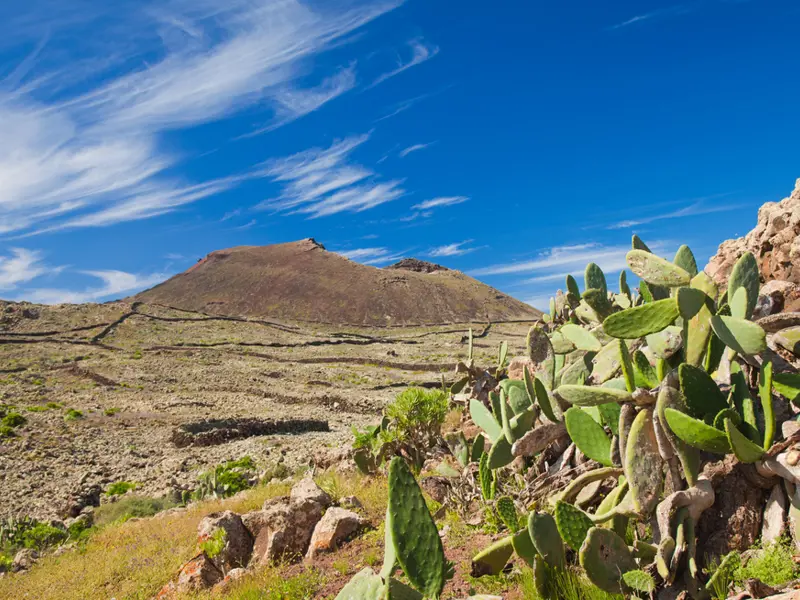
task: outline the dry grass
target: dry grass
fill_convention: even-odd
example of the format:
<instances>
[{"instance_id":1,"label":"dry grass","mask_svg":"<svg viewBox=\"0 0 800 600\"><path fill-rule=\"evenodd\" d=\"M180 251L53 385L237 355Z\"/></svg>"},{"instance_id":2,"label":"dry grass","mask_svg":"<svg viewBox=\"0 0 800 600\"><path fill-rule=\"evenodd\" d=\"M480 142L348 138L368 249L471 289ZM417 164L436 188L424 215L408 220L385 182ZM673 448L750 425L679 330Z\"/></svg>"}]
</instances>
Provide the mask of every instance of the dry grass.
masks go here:
<instances>
[{"instance_id":1,"label":"dry grass","mask_svg":"<svg viewBox=\"0 0 800 600\"><path fill-rule=\"evenodd\" d=\"M286 484L273 484L257 488L227 500L205 502L180 513L109 526L93 535L79 550L67 552L59 556L47 556L30 572L20 576L7 576L0 580L0 600L66 600L107 600L112 597L118 600L147 600L153 597L158 591L194 553L197 524L207 514L222 510L245 512L259 508L267 498L288 494L290 486Z\"/></svg>"}]
</instances>

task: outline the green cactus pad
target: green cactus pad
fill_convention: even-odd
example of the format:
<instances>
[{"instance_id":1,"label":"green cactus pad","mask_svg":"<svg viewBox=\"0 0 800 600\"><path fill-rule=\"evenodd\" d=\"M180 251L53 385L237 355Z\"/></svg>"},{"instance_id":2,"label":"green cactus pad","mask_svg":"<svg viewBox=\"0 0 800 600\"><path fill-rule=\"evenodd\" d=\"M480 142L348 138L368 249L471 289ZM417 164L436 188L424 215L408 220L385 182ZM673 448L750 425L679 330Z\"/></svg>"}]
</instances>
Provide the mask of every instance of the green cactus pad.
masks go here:
<instances>
[{"instance_id":1,"label":"green cactus pad","mask_svg":"<svg viewBox=\"0 0 800 600\"><path fill-rule=\"evenodd\" d=\"M643 250L641 251L651 252L650 248L644 243L638 235L634 234L632 236L632 249L637 250Z\"/></svg>"},{"instance_id":2,"label":"green cactus pad","mask_svg":"<svg viewBox=\"0 0 800 600\"><path fill-rule=\"evenodd\" d=\"M670 428L666 420L665 412L666 408L674 408L683 412L687 410L685 401L677 389L665 385L660 389L656 405L656 415L662 427L681 463L688 486L694 486L699 473L700 459L699 451L682 440Z\"/></svg>"},{"instance_id":3,"label":"green cactus pad","mask_svg":"<svg viewBox=\"0 0 800 600\"><path fill-rule=\"evenodd\" d=\"M764 449L750 440L743 433L742 434L730 418L724 420L725 426L725 430L731 447L737 459L743 463L753 463L763 458L764 453Z\"/></svg>"},{"instance_id":4,"label":"green cactus pad","mask_svg":"<svg viewBox=\"0 0 800 600\"><path fill-rule=\"evenodd\" d=\"M452 432L445 435L444 438L452 454L462 466L466 466L469 462L469 445L463 432L459 431L460 432Z\"/></svg>"},{"instance_id":5,"label":"green cactus pad","mask_svg":"<svg viewBox=\"0 0 800 600\"><path fill-rule=\"evenodd\" d=\"M499 575L503 570L514 552L513 541L513 536L507 536L479 553L472 558L472 571L477 574L484 575Z\"/></svg>"},{"instance_id":6,"label":"green cactus pad","mask_svg":"<svg viewBox=\"0 0 800 600\"><path fill-rule=\"evenodd\" d=\"M575 316L582 322L587 323L599 323L601 320L597 314L583 298L575 308L574 311Z\"/></svg>"},{"instance_id":7,"label":"green cactus pad","mask_svg":"<svg viewBox=\"0 0 800 600\"><path fill-rule=\"evenodd\" d=\"M683 341L681 328L677 326L670 326L657 333L646 336L646 341L649 348L656 358L666 360L672 357L682 347Z\"/></svg>"},{"instance_id":8,"label":"green cactus pad","mask_svg":"<svg viewBox=\"0 0 800 600\"><path fill-rule=\"evenodd\" d=\"M741 317L747 319L751 318L757 302L760 284L760 275L757 261L754 255L750 252L746 252L739 259L732 269L728 282L728 295L729 299L733 298L739 288L745 288L747 296L747 306L745 315Z\"/></svg>"},{"instance_id":9,"label":"green cactus pad","mask_svg":"<svg viewBox=\"0 0 800 600\"><path fill-rule=\"evenodd\" d=\"M537 411L531 408L513 417L509 423L512 436L515 441L519 439L532 428L537 416Z\"/></svg>"},{"instance_id":10,"label":"green cactus pad","mask_svg":"<svg viewBox=\"0 0 800 600\"><path fill-rule=\"evenodd\" d=\"M552 389L555 375L555 354L549 338L541 326L535 325L530 328L526 341L527 353L533 364L534 374L542 380L548 390Z\"/></svg>"},{"instance_id":11,"label":"green cactus pad","mask_svg":"<svg viewBox=\"0 0 800 600\"><path fill-rule=\"evenodd\" d=\"M470 400L470 415L474 423L484 431L492 442L494 442L504 435L501 426L489 410L480 400L474 398Z\"/></svg>"},{"instance_id":12,"label":"green cactus pad","mask_svg":"<svg viewBox=\"0 0 800 600\"><path fill-rule=\"evenodd\" d=\"M612 340L604 346L601 351L596 354L592 360L593 367L591 373L591 379L594 384L598 384L603 383L616 376L620 372L621 366L619 347L616 340Z\"/></svg>"},{"instance_id":13,"label":"green cactus pad","mask_svg":"<svg viewBox=\"0 0 800 600\"><path fill-rule=\"evenodd\" d=\"M699 309L697 313L684 323L685 353L686 362L696 366L700 365L707 350L709 342L712 338L710 321L713 314L713 302L717 295L717 285L705 273L700 272L692 279L691 288L701 291L706 295L707 300ZM680 305L680 296L682 288L678 292L679 296L678 300Z\"/></svg>"},{"instance_id":14,"label":"green cactus pad","mask_svg":"<svg viewBox=\"0 0 800 600\"><path fill-rule=\"evenodd\" d=\"M516 507L512 498L508 496L502 496L496 500L495 508L502 521L510 532L515 533L520 530L519 518Z\"/></svg>"},{"instance_id":15,"label":"green cactus pad","mask_svg":"<svg viewBox=\"0 0 800 600\"><path fill-rule=\"evenodd\" d=\"M591 375L594 365L592 361L596 354L594 353L584 353L579 351L575 353L576 357L573 361L562 369L560 373L560 385L570 384L573 385L580 384L587 379Z\"/></svg>"},{"instance_id":16,"label":"green cactus pad","mask_svg":"<svg viewBox=\"0 0 800 600\"><path fill-rule=\"evenodd\" d=\"M579 550L585 539L588 532L593 526L591 518L582 510L568 503L561 501L557 501L555 509L554 516L558 531L562 539L566 545L574 550Z\"/></svg>"},{"instance_id":17,"label":"green cactus pad","mask_svg":"<svg viewBox=\"0 0 800 600\"><path fill-rule=\"evenodd\" d=\"M678 371L681 391L685 399L690 415L698 419L703 419L706 415L715 414L728 407L726 396L719 388L717 384L705 370L687 363L681 364Z\"/></svg>"},{"instance_id":18,"label":"green cactus pad","mask_svg":"<svg viewBox=\"0 0 800 600\"><path fill-rule=\"evenodd\" d=\"M632 293L631 295L631 290L627 282L627 278L626 271L622 270L619 276L619 290L620 294L627 296L630 300Z\"/></svg>"},{"instance_id":19,"label":"green cactus pad","mask_svg":"<svg viewBox=\"0 0 800 600\"><path fill-rule=\"evenodd\" d=\"M661 331L672 323L679 315L677 304L674 299L668 298L621 311L608 316L603 323L603 330L609 335L616 338L631 339L639 338Z\"/></svg>"},{"instance_id":20,"label":"green cactus pad","mask_svg":"<svg viewBox=\"0 0 800 600\"><path fill-rule=\"evenodd\" d=\"M533 569L533 580L536 593L542 598L550 598L550 571L546 562L538 555L534 558Z\"/></svg>"},{"instance_id":21,"label":"green cactus pad","mask_svg":"<svg viewBox=\"0 0 800 600\"><path fill-rule=\"evenodd\" d=\"M472 442L470 450L470 462L479 462L481 457L484 452L485 440L486 439L482 434L478 434Z\"/></svg>"},{"instance_id":22,"label":"green cactus pad","mask_svg":"<svg viewBox=\"0 0 800 600\"><path fill-rule=\"evenodd\" d=\"M554 518L550 514L535 511L530 513L528 521L528 530L529 536L538 553L551 568L564 569L566 566L566 559L565 550Z\"/></svg>"},{"instance_id":23,"label":"green cactus pad","mask_svg":"<svg viewBox=\"0 0 800 600\"><path fill-rule=\"evenodd\" d=\"M492 414L495 420L500 424L502 429L502 422L501 397L499 393L492 391L488 394L490 402Z\"/></svg>"},{"instance_id":24,"label":"green cactus pad","mask_svg":"<svg viewBox=\"0 0 800 600\"><path fill-rule=\"evenodd\" d=\"M620 338L618 341L620 360L623 376L625 380L627 391L632 392L636 389L636 381L634 368L628 348L624 340Z\"/></svg>"},{"instance_id":25,"label":"green cactus pad","mask_svg":"<svg viewBox=\"0 0 800 600\"><path fill-rule=\"evenodd\" d=\"M610 491L597 507L595 514L598 517L608 513L616 507L621 501L623 497L627 492L629 488L624 476L620 477L618 485L614 489Z\"/></svg>"},{"instance_id":26,"label":"green cactus pad","mask_svg":"<svg viewBox=\"0 0 800 600\"><path fill-rule=\"evenodd\" d=\"M385 528L384 551L384 562L379 576L384 580L388 578L394 573L397 563L396 551L392 533L393 529L391 522L391 511L387 505L384 528Z\"/></svg>"},{"instance_id":27,"label":"green cactus pad","mask_svg":"<svg viewBox=\"0 0 800 600\"><path fill-rule=\"evenodd\" d=\"M386 580L385 588L386 594L386 600L423 600L423 596L416 590L402 582L392 577Z\"/></svg>"},{"instance_id":28,"label":"green cactus pad","mask_svg":"<svg viewBox=\"0 0 800 600\"><path fill-rule=\"evenodd\" d=\"M581 385L562 385L555 391L562 399L571 404L577 406L595 406L612 402L627 402L632 401L632 397L629 392L611 388L599 387L593 387Z\"/></svg>"},{"instance_id":29,"label":"green cactus pad","mask_svg":"<svg viewBox=\"0 0 800 600\"><path fill-rule=\"evenodd\" d=\"M604 465L612 466L611 453L611 442L604 430L586 411L576 407L572 407L565 412L565 423L568 433L578 449L588 457L599 462Z\"/></svg>"},{"instance_id":30,"label":"green cactus pad","mask_svg":"<svg viewBox=\"0 0 800 600\"><path fill-rule=\"evenodd\" d=\"M762 364L760 369L758 387L764 421L763 446L765 450L769 450L774 439L776 423L776 420L772 398L772 390L773 366L771 360L765 360Z\"/></svg>"},{"instance_id":31,"label":"green cactus pad","mask_svg":"<svg viewBox=\"0 0 800 600\"><path fill-rule=\"evenodd\" d=\"M495 492L495 477L493 472L489 466L489 455L485 453L481 455L479 463L479 476L482 496L485 501L490 501L494 498Z\"/></svg>"},{"instance_id":32,"label":"green cactus pad","mask_svg":"<svg viewBox=\"0 0 800 600\"><path fill-rule=\"evenodd\" d=\"M596 263L589 263L585 270L584 276L586 289L598 289L607 294L607 283L602 269Z\"/></svg>"},{"instance_id":33,"label":"green cactus pad","mask_svg":"<svg viewBox=\"0 0 800 600\"><path fill-rule=\"evenodd\" d=\"M523 372L526 389L531 399L536 401L544 414L551 422L559 422L552 408L547 390L539 380L531 376L527 368Z\"/></svg>"},{"instance_id":34,"label":"green cactus pad","mask_svg":"<svg viewBox=\"0 0 800 600\"><path fill-rule=\"evenodd\" d=\"M649 284L670 287L688 286L692 277L687 271L676 265L647 251L633 249L627 253L626 258L628 265L634 273Z\"/></svg>"},{"instance_id":35,"label":"green cactus pad","mask_svg":"<svg viewBox=\"0 0 800 600\"><path fill-rule=\"evenodd\" d=\"M719 430L680 411L667 407L664 412L669 429L682 440L691 446L710 452L718 454L726 454L732 451L726 434Z\"/></svg>"},{"instance_id":36,"label":"green cactus pad","mask_svg":"<svg viewBox=\"0 0 800 600\"><path fill-rule=\"evenodd\" d=\"M610 314L612 307L607 295L607 292L601 289L591 288L585 291L582 297L582 302L584 302L592 309L599 319L604 319Z\"/></svg>"},{"instance_id":37,"label":"green cactus pad","mask_svg":"<svg viewBox=\"0 0 800 600\"><path fill-rule=\"evenodd\" d=\"M505 439L509 444L513 444L516 439L511 429L510 420L513 415L512 409L509 406L507 401L505 392L501 389L500 396L500 419Z\"/></svg>"},{"instance_id":38,"label":"green cactus pad","mask_svg":"<svg viewBox=\"0 0 800 600\"><path fill-rule=\"evenodd\" d=\"M512 546L517 555L524 560L527 564L532 566L537 553L536 549L529 535L527 528L523 528L514 534L512 538Z\"/></svg>"},{"instance_id":39,"label":"green cactus pad","mask_svg":"<svg viewBox=\"0 0 800 600\"><path fill-rule=\"evenodd\" d=\"M654 388L660 383L655 370L648 360L646 355L640 350L636 350L633 355L633 360L635 368L635 377L637 387L650 388Z\"/></svg>"},{"instance_id":40,"label":"green cactus pad","mask_svg":"<svg viewBox=\"0 0 800 600\"><path fill-rule=\"evenodd\" d=\"M727 408L722 410L714 417L713 426L721 431L725 431L725 420L730 419L734 424L737 427L741 426L742 420L739 414L733 409Z\"/></svg>"},{"instance_id":41,"label":"green cactus pad","mask_svg":"<svg viewBox=\"0 0 800 600\"><path fill-rule=\"evenodd\" d=\"M561 334L565 337L579 350L592 351L600 351L602 345L598 339L587 329L576 324L568 323L563 326L560 330Z\"/></svg>"},{"instance_id":42,"label":"green cactus pad","mask_svg":"<svg viewBox=\"0 0 800 600\"><path fill-rule=\"evenodd\" d=\"M690 287L682 287L677 290L676 299L680 316L685 320L693 318L703 307L707 305L710 301L706 294L702 290Z\"/></svg>"},{"instance_id":43,"label":"green cactus pad","mask_svg":"<svg viewBox=\"0 0 800 600\"><path fill-rule=\"evenodd\" d=\"M580 290L577 283L576 279L571 275L566 275L566 287L567 291L571 294L578 300L580 300L581 296Z\"/></svg>"},{"instance_id":44,"label":"green cactus pad","mask_svg":"<svg viewBox=\"0 0 800 600\"><path fill-rule=\"evenodd\" d=\"M800 374L796 373L775 373L773 376L773 385L776 391L791 401L796 404L800 404Z\"/></svg>"},{"instance_id":45,"label":"green cactus pad","mask_svg":"<svg viewBox=\"0 0 800 600\"><path fill-rule=\"evenodd\" d=\"M397 561L413 586L425 596L431 598L439 598L444 584L448 569L439 533L417 482L403 459L395 456L389 465L389 510L391 514L390 522L393 542L397 556Z\"/></svg>"},{"instance_id":46,"label":"green cactus pad","mask_svg":"<svg viewBox=\"0 0 800 600\"><path fill-rule=\"evenodd\" d=\"M663 485L662 466L662 459L660 455L653 422L653 411L649 409L642 409L637 415L629 432L627 439L625 455L625 476L630 488L630 493L636 510L642 514L651 514L659 499Z\"/></svg>"},{"instance_id":47,"label":"green cactus pad","mask_svg":"<svg viewBox=\"0 0 800 600\"><path fill-rule=\"evenodd\" d=\"M601 424L608 426L614 435L619 435L619 420L621 411L621 407L619 403L608 403L599 405L596 407L601 417Z\"/></svg>"},{"instance_id":48,"label":"green cactus pad","mask_svg":"<svg viewBox=\"0 0 800 600\"><path fill-rule=\"evenodd\" d=\"M335 600L382 600L385 596L385 591L383 579L378 575L375 574L371 568L367 567L355 574L353 577L338 594Z\"/></svg>"},{"instance_id":49,"label":"green cactus pad","mask_svg":"<svg viewBox=\"0 0 800 600\"><path fill-rule=\"evenodd\" d=\"M718 338L728 347L740 354L745 356L758 354L766 349L766 334L762 327L753 322L728 316L714 315L710 321L712 329Z\"/></svg>"},{"instance_id":50,"label":"green cactus pad","mask_svg":"<svg viewBox=\"0 0 800 600\"><path fill-rule=\"evenodd\" d=\"M732 406L734 406L742 419L742 423L738 424L741 431L754 443L761 445L763 441L762 435L759 427L755 404L750 392L750 388L738 362L735 361L730 364L730 372Z\"/></svg>"},{"instance_id":51,"label":"green cactus pad","mask_svg":"<svg viewBox=\"0 0 800 600\"><path fill-rule=\"evenodd\" d=\"M610 530L597 527L593 527L589 531L580 549L579 556L580 564L593 584L599 588L610 593L619 594L624 593L625 587L622 577L624 573L635 570L637 566L625 540Z\"/></svg>"},{"instance_id":52,"label":"green cactus pad","mask_svg":"<svg viewBox=\"0 0 800 600\"><path fill-rule=\"evenodd\" d=\"M698 267L694 255L688 246L682 245L678 250L674 258L673 263L684 270L693 278L698 272Z\"/></svg>"},{"instance_id":53,"label":"green cactus pad","mask_svg":"<svg viewBox=\"0 0 800 600\"><path fill-rule=\"evenodd\" d=\"M731 316L741 319L747 319L748 301L746 288L739 287L732 296L729 296L729 304L731 312Z\"/></svg>"},{"instance_id":54,"label":"green cactus pad","mask_svg":"<svg viewBox=\"0 0 800 600\"><path fill-rule=\"evenodd\" d=\"M553 350L556 355L567 354L575 350L575 345L559 331L555 331L550 334L550 339Z\"/></svg>"},{"instance_id":55,"label":"green cactus pad","mask_svg":"<svg viewBox=\"0 0 800 600\"><path fill-rule=\"evenodd\" d=\"M675 538L668 536L661 540L657 552L656 561L657 571L662 579L667 580L670 576L670 566L671 560L675 551L676 543Z\"/></svg>"},{"instance_id":56,"label":"green cactus pad","mask_svg":"<svg viewBox=\"0 0 800 600\"><path fill-rule=\"evenodd\" d=\"M622 578L625 585L632 590L646 594L650 594L655 591L656 585L654 578L648 573L642 570L637 569L623 573Z\"/></svg>"},{"instance_id":57,"label":"green cactus pad","mask_svg":"<svg viewBox=\"0 0 800 600\"><path fill-rule=\"evenodd\" d=\"M796 356L800 356L800 327L791 327L782 330L775 334L774 339L778 345Z\"/></svg>"},{"instance_id":58,"label":"green cactus pad","mask_svg":"<svg viewBox=\"0 0 800 600\"><path fill-rule=\"evenodd\" d=\"M505 466L511 463L514 459L511 450L512 445L505 437L501 437L495 441L488 454L488 465L490 469L494 470Z\"/></svg>"}]
</instances>

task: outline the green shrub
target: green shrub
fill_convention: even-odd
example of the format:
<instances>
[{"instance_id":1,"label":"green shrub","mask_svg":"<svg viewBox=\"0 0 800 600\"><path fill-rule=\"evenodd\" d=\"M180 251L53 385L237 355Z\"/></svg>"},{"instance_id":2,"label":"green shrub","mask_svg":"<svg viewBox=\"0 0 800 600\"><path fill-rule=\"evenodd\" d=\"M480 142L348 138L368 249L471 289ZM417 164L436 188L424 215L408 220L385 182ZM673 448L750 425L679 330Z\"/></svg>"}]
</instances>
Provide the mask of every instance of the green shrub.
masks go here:
<instances>
[{"instance_id":1,"label":"green shrub","mask_svg":"<svg viewBox=\"0 0 800 600\"><path fill-rule=\"evenodd\" d=\"M18 427L24 425L27 421L24 416L17 412L8 412L2 419L2 425L9 427Z\"/></svg>"},{"instance_id":2,"label":"green shrub","mask_svg":"<svg viewBox=\"0 0 800 600\"><path fill-rule=\"evenodd\" d=\"M251 457L245 456L237 460L224 463L207 472L202 473L198 478L199 484L193 495L194 499L202 499L207 497L224 498L232 496L239 492L252 487L250 481L255 474L256 465Z\"/></svg>"},{"instance_id":3,"label":"green shrub","mask_svg":"<svg viewBox=\"0 0 800 600\"><path fill-rule=\"evenodd\" d=\"M164 510L174 507L175 504L164 498L154 498L142 496L131 495L122 498L116 502L102 505L95 510L95 523L99 526L106 525L110 523L123 522L133 518L140 518L152 516Z\"/></svg>"},{"instance_id":4,"label":"green shrub","mask_svg":"<svg viewBox=\"0 0 800 600\"><path fill-rule=\"evenodd\" d=\"M65 420L70 421L80 419L84 417L83 413L79 410L70 408L66 411L65 416Z\"/></svg>"},{"instance_id":5,"label":"green shrub","mask_svg":"<svg viewBox=\"0 0 800 600\"><path fill-rule=\"evenodd\" d=\"M46 405L47 408L52 409L56 409L63 408L61 404L57 402L48 402Z\"/></svg>"},{"instance_id":6,"label":"green shrub","mask_svg":"<svg viewBox=\"0 0 800 600\"><path fill-rule=\"evenodd\" d=\"M8 438L15 437L16 435L13 428L5 425L0 425L0 438Z\"/></svg>"},{"instance_id":7,"label":"green shrub","mask_svg":"<svg viewBox=\"0 0 800 600\"><path fill-rule=\"evenodd\" d=\"M209 538L200 544L200 548L208 557L213 559L221 553L225 547L226 543L226 537L225 530L221 528L217 528Z\"/></svg>"},{"instance_id":8,"label":"green shrub","mask_svg":"<svg viewBox=\"0 0 800 600\"><path fill-rule=\"evenodd\" d=\"M788 539L781 539L765 547L755 550L752 556L737 569L734 576L736 583L742 584L749 579L757 579L771 586L780 586L799 577L800 570L793 560L793 553Z\"/></svg>"},{"instance_id":9,"label":"green shrub","mask_svg":"<svg viewBox=\"0 0 800 600\"><path fill-rule=\"evenodd\" d=\"M0 552L0 573L7 571L10 571L13 564L13 557L4 553Z\"/></svg>"},{"instance_id":10,"label":"green shrub","mask_svg":"<svg viewBox=\"0 0 800 600\"><path fill-rule=\"evenodd\" d=\"M104 415L107 416L113 416L121 411L120 410L120 409L116 407L112 407L104 410Z\"/></svg>"},{"instance_id":11,"label":"green shrub","mask_svg":"<svg viewBox=\"0 0 800 600\"><path fill-rule=\"evenodd\" d=\"M59 544L68 538L68 532L63 529L57 528L45 523L37 522L34 526L26 531L22 535L22 545L26 548L38 550L42 550L48 547Z\"/></svg>"},{"instance_id":12,"label":"green shrub","mask_svg":"<svg viewBox=\"0 0 800 600\"><path fill-rule=\"evenodd\" d=\"M136 489L137 485L135 482L121 481L110 484L105 492L107 496L114 496L123 495L127 493L128 491Z\"/></svg>"}]
</instances>

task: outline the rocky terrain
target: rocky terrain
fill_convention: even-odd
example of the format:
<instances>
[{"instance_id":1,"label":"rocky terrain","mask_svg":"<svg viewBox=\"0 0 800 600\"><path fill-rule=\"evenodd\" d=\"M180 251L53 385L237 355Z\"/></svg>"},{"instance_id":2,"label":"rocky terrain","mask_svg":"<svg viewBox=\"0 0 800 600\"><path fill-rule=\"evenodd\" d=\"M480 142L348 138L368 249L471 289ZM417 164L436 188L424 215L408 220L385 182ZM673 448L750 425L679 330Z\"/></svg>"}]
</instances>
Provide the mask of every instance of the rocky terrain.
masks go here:
<instances>
[{"instance_id":1,"label":"rocky terrain","mask_svg":"<svg viewBox=\"0 0 800 600\"><path fill-rule=\"evenodd\" d=\"M359 264L329 251L312 239L263 247L245 246L213 252L186 271L136 296L134 300L212 314L340 325L369 326L414 326L472 322L489 322L534 319L541 312L457 271L414 259L405 259L384 269Z\"/></svg>"},{"instance_id":2,"label":"rocky terrain","mask_svg":"<svg viewBox=\"0 0 800 600\"><path fill-rule=\"evenodd\" d=\"M440 386L442 373L451 382L453 365L466 351L467 325L391 329L345 328L320 325L293 326L271 321L218 317L141 303L116 302L107 304L39 306L22 303L0 303L0 405L12 406L28 421L10 437L0 437L0 516L26 514L40 518L56 518L76 511L82 502L97 501L98 493L115 481L137 482L140 494L169 495L195 486L200 472L224 461L250 455L265 469L284 464L291 469L315 461L322 466L337 458L353 427L373 422L387 402L408 385ZM520 352L529 323L475 324L477 351L494 360L499 339L508 339ZM223 421L216 439L192 442L193 426L206 420ZM241 430L242 438L229 433Z\"/></svg>"}]
</instances>

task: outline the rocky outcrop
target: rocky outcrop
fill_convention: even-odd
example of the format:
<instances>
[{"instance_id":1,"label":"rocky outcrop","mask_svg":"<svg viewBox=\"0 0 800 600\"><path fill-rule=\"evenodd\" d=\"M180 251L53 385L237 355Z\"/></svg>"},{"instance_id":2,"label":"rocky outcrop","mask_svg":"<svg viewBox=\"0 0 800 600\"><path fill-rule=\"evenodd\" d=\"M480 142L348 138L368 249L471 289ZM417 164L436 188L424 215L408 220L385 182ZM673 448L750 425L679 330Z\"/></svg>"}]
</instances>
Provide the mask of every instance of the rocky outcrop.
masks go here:
<instances>
[{"instance_id":1,"label":"rocky outcrop","mask_svg":"<svg viewBox=\"0 0 800 600\"><path fill-rule=\"evenodd\" d=\"M325 513L322 519L317 523L310 541L306 557L312 560L318 553L329 552L336 550L340 544L355 534L367 524L364 518L354 512L337 507L330 507Z\"/></svg>"},{"instance_id":2,"label":"rocky outcrop","mask_svg":"<svg viewBox=\"0 0 800 600\"><path fill-rule=\"evenodd\" d=\"M752 252L757 259L763 281L780 280L800 284L800 224L800 179L798 179L794 190L790 196L778 202L767 202L758 210L757 226L744 237L723 242L704 271L720 284L726 282L733 266L741 255L747 251Z\"/></svg>"},{"instance_id":3,"label":"rocky outcrop","mask_svg":"<svg viewBox=\"0 0 800 600\"><path fill-rule=\"evenodd\" d=\"M202 547L206 544L218 541L223 545L212 558L215 565L221 572L226 573L232 569L246 566L253 550L253 540L239 515L231 511L226 511L221 513L214 513L205 517L198 526L198 544Z\"/></svg>"}]
</instances>

